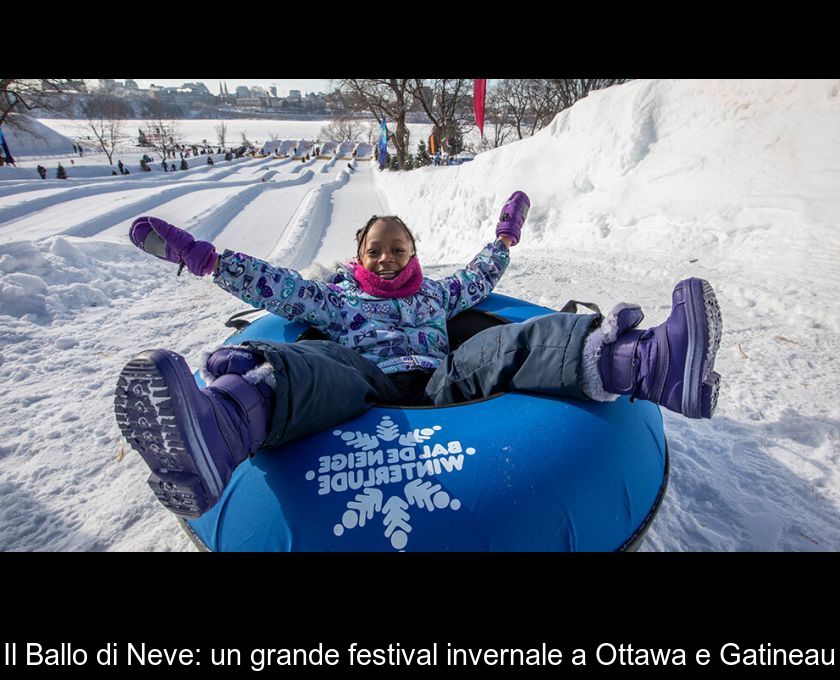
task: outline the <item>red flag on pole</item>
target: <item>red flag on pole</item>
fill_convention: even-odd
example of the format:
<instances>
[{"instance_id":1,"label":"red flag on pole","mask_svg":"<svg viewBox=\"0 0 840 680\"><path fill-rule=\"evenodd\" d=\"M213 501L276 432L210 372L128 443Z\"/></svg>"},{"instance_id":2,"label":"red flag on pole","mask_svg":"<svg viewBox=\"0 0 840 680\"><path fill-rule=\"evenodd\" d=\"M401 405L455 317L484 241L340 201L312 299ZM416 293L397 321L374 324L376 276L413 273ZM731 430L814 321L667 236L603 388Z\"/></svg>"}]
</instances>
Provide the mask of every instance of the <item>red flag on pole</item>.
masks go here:
<instances>
[{"instance_id":1,"label":"red flag on pole","mask_svg":"<svg viewBox=\"0 0 840 680\"><path fill-rule=\"evenodd\" d=\"M484 112L486 89L486 79L474 79L474 112L476 124L478 127L483 139Z\"/></svg>"}]
</instances>

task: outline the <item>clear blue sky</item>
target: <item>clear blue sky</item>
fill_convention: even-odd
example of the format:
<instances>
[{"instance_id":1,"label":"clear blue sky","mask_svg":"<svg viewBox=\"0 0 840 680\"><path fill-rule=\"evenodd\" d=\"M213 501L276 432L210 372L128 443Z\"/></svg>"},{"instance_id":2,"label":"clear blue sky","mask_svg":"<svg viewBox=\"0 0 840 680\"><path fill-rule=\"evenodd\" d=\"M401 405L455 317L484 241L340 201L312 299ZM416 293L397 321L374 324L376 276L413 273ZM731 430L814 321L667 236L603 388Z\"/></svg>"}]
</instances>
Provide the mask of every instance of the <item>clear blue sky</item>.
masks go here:
<instances>
[{"instance_id":1,"label":"clear blue sky","mask_svg":"<svg viewBox=\"0 0 840 680\"><path fill-rule=\"evenodd\" d=\"M212 94L218 94L220 80L226 82L229 92L234 93L237 87L241 85L249 86L258 85L263 87L268 91L272 85L276 85L278 96L287 96L290 89L300 90L304 95L308 92L322 92L326 93L330 91L329 79L248 79L214 78L160 79L145 79L133 78L141 89L148 89L151 84L167 87L178 86L188 82L203 82Z\"/></svg>"}]
</instances>

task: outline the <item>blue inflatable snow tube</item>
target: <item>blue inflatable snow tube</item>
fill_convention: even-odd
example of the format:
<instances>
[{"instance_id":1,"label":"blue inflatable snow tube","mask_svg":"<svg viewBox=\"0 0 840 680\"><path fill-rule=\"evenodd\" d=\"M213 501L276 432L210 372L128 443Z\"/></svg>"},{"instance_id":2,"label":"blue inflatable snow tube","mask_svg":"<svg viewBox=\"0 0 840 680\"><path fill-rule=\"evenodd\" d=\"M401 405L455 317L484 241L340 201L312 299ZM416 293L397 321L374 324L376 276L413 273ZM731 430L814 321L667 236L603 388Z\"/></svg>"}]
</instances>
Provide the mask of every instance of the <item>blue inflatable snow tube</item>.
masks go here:
<instances>
[{"instance_id":1,"label":"blue inflatable snow tube","mask_svg":"<svg viewBox=\"0 0 840 680\"><path fill-rule=\"evenodd\" d=\"M657 511L668 481L668 457L661 412L654 403L624 399L603 403L510 392L451 407L376 407L343 425L273 449L264 449L238 467L222 499L199 520L180 520L199 548L217 551L611 551L636 548ZM307 327L267 314L227 340L229 344L254 339L295 342ZM520 321L554 311L510 297L493 294L474 309L498 323Z\"/></svg>"}]
</instances>

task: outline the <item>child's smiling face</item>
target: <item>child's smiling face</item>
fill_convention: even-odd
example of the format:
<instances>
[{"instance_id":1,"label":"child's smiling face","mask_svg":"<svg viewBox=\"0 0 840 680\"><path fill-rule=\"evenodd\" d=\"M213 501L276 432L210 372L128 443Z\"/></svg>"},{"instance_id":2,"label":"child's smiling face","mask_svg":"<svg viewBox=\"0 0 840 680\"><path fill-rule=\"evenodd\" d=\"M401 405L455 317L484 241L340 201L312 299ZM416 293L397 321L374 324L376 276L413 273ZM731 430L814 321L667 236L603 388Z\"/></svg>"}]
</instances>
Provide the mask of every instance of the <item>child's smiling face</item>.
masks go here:
<instances>
[{"instance_id":1,"label":"child's smiling face","mask_svg":"<svg viewBox=\"0 0 840 680\"><path fill-rule=\"evenodd\" d=\"M384 279L390 280L396 277L407 265L414 254L411 239L403 226L396 222L379 219L369 229L359 249L359 260L364 268L377 274Z\"/></svg>"}]
</instances>

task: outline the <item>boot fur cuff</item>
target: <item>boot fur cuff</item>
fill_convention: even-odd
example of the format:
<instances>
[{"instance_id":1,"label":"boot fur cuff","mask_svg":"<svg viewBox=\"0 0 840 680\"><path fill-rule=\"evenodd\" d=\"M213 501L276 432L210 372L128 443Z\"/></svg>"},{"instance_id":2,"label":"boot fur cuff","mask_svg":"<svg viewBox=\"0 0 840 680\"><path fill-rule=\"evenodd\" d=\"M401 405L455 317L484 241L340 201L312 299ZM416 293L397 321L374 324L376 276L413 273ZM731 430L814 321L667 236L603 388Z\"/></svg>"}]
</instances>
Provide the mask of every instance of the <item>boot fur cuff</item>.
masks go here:
<instances>
[{"instance_id":1,"label":"boot fur cuff","mask_svg":"<svg viewBox=\"0 0 840 680\"><path fill-rule=\"evenodd\" d=\"M242 376L248 383L255 385L263 383L269 386L272 390L276 390L276 381L274 375L274 368L268 361L256 367Z\"/></svg>"},{"instance_id":2,"label":"boot fur cuff","mask_svg":"<svg viewBox=\"0 0 840 680\"><path fill-rule=\"evenodd\" d=\"M638 308L639 304L625 303L619 303L603 319L600 327L591 333L586 340L583 353L583 372L582 389L587 396L596 401L615 401L619 395L608 393L604 389L599 366L602 350L605 345L616 341L618 335L617 316L623 309Z\"/></svg>"},{"instance_id":3,"label":"boot fur cuff","mask_svg":"<svg viewBox=\"0 0 840 680\"><path fill-rule=\"evenodd\" d=\"M211 355L220 348L217 348L212 350L206 350L201 353L199 373L200 378L205 382L205 386L210 384L216 377L207 370L207 363Z\"/></svg>"}]
</instances>

